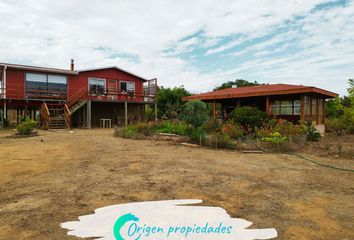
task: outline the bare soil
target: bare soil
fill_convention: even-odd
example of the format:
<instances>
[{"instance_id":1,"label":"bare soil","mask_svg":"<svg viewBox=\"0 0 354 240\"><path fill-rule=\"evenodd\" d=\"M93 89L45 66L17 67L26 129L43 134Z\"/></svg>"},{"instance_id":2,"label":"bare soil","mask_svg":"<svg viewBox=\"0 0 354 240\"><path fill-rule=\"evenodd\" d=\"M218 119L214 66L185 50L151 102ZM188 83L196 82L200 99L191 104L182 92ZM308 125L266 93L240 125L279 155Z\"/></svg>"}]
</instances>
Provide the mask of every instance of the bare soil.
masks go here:
<instances>
[{"instance_id":1,"label":"bare soil","mask_svg":"<svg viewBox=\"0 0 354 240\"><path fill-rule=\"evenodd\" d=\"M220 150L182 146L176 143L146 140L132 140L113 137L113 130L75 130L73 134L66 131L40 131L37 137L19 139L5 138L12 132L8 131L0 131L0 239L78 239L67 235L66 231L60 228L59 223L77 219L78 216L92 213L94 209L109 205L138 201L195 198L204 200L204 204L223 207L234 217L244 218L253 222L252 227L261 228L275 227L281 239L354 239L354 173L335 170L315 165L295 156L284 154L244 154L236 151ZM333 158L308 150L305 155L314 160L354 169L353 158ZM354 149L353 140L348 147Z\"/></svg>"}]
</instances>

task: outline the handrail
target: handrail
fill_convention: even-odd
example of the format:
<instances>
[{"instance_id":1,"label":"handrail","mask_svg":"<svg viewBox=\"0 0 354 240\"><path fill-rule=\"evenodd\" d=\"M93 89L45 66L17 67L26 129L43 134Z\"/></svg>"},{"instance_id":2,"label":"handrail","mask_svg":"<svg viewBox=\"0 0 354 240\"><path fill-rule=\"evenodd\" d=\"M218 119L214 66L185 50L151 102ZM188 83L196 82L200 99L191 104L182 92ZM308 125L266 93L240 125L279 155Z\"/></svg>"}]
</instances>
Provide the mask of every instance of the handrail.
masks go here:
<instances>
[{"instance_id":1,"label":"handrail","mask_svg":"<svg viewBox=\"0 0 354 240\"><path fill-rule=\"evenodd\" d=\"M70 123L71 125L70 120L71 122L70 118L71 114L67 105L67 104L64 103L64 110L65 120L68 127L70 130Z\"/></svg>"},{"instance_id":2,"label":"handrail","mask_svg":"<svg viewBox=\"0 0 354 240\"><path fill-rule=\"evenodd\" d=\"M49 129L50 119L50 113L47 105L44 101L42 104L41 111L41 118L43 125L45 129Z\"/></svg>"}]
</instances>

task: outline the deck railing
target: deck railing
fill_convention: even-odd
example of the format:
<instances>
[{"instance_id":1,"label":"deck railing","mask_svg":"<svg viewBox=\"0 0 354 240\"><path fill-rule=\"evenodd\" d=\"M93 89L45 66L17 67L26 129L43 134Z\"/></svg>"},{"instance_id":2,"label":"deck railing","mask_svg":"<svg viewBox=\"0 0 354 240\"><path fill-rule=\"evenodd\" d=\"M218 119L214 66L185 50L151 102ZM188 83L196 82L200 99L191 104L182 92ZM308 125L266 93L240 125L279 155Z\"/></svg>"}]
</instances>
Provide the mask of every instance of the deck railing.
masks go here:
<instances>
[{"instance_id":1,"label":"deck railing","mask_svg":"<svg viewBox=\"0 0 354 240\"><path fill-rule=\"evenodd\" d=\"M31 100L42 100L65 101L69 109L73 106L78 99L82 99L104 101L118 101L141 102L155 102L157 89L156 80L150 80L146 86L142 90L138 91L129 91L125 92L118 89L113 90L111 89L106 89L102 92L99 93L95 92L90 92L86 87L74 89L72 88L69 90L61 88L48 86L44 87L43 85L33 85L22 87L12 84L8 84L6 88L0 88L0 99L4 99ZM151 84L150 81L155 81ZM70 95L69 93L74 93Z\"/></svg>"}]
</instances>

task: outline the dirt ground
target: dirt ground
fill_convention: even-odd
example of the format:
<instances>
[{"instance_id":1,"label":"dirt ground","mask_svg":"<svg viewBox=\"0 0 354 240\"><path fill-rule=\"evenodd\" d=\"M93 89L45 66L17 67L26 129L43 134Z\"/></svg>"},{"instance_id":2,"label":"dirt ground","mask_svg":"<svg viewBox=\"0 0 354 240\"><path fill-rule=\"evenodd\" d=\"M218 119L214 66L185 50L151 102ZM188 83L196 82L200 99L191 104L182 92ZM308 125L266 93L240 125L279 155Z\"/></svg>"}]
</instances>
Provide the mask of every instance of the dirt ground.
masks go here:
<instances>
[{"instance_id":1,"label":"dirt ground","mask_svg":"<svg viewBox=\"0 0 354 240\"><path fill-rule=\"evenodd\" d=\"M40 136L20 139L5 138L10 132L0 130L0 239L78 239L66 235L66 231L60 228L59 223L77 219L78 216L92 213L94 209L110 205L138 201L195 198L204 200L205 205L218 206L224 208L234 217L244 218L254 223L251 227L260 228L273 227L277 229L280 239L354 239L354 173L335 170L318 166L297 157L284 154L246 154L234 151L187 147L168 142L145 140L130 140L113 137L113 130L75 130L73 134L66 131L41 131ZM306 156L318 161L350 168L354 168L353 159L331 158L307 153ZM353 140L350 147L354 146Z\"/></svg>"}]
</instances>

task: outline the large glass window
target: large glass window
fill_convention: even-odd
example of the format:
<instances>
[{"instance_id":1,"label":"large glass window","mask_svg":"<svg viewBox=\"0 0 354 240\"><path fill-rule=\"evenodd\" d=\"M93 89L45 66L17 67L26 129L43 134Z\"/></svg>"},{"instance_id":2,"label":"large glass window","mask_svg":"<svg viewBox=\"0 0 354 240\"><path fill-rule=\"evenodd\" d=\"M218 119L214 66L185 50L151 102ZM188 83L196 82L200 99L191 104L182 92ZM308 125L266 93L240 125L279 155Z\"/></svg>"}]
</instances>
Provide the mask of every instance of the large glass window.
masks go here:
<instances>
[{"instance_id":1,"label":"large glass window","mask_svg":"<svg viewBox=\"0 0 354 240\"><path fill-rule=\"evenodd\" d=\"M270 103L270 113L273 115L279 115L280 113L280 101L274 101Z\"/></svg>"},{"instance_id":2,"label":"large glass window","mask_svg":"<svg viewBox=\"0 0 354 240\"><path fill-rule=\"evenodd\" d=\"M293 104L292 101L281 101L280 110L280 115L292 115Z\"/></svg>"},{"instance_id":3,"label":"large glass window","mask_svg":"<svg viewBox=\"0 0 354 240\"><path fill-rule=\"evenodd\" d=\"M89 91L90 95L105 95L106 91L106 81L105 79L95 78L89 78Z\"/></svg>"},{"instance_id":4,"label":"large glass window","mask_svg":"<svg viewBox=\"0 0 354 240\"><path fill-rule=\"evenodd\" d=\"M121 81L120 84L120 91L123 93L134 93L135 91L135 82L133 82Z\"/></svg>"},{"instance_id":5,"label":"large glass window","mask_svg":"<svg viewBox=\"0 0 354 240\"><path fill-rule=\"evenodd\" d=\"M295 100L294 103L294 115L301 115L301 101L299 100Z\"/></svg>"},{"instance_id":6,"label":"large glass window","mask_svg":"<svg viewBox=\"0 0 354 240\"><path fill-rule=\"evenodd\" d=\"M28 97L51 97L55 96L64 97L66 96L67 86L67 78L66 76L58 75L52 75L33 73L26 73L26 92Z\"/></svg>"}]
</instances>

